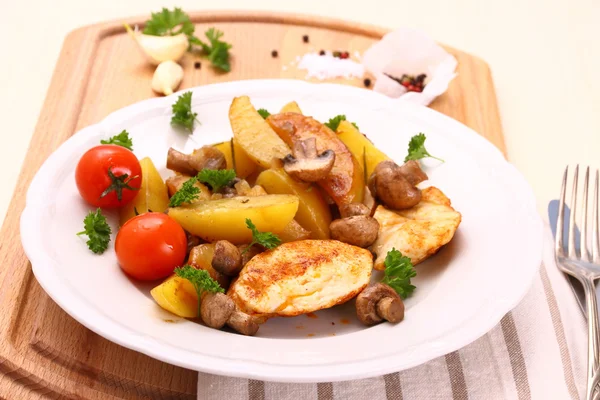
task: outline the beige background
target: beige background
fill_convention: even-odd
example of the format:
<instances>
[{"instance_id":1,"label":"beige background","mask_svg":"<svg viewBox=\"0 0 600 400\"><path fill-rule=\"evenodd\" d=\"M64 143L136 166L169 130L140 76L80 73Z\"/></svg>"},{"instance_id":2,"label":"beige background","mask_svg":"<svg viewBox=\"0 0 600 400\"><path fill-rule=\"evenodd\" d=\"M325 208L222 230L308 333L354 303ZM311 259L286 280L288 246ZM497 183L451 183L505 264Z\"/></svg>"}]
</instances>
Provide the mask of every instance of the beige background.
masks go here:
<instances>
[{"instance_id":1,"label":"beige background","mask_svg":"<svg viewBox=\"0 0 600 400\"><path fill-rule=\"evenodd\" d=\"M422 29L436 40L482 57L490 64L495 81L510 160L524 175L535 191L540 211L544 213L549 200L557 196L565 164L582 163L600 167L600 35L600 0L563 1L553 0L422 0L418 1L374 0L363 2L347 0L306 0L291 2L267 0L189 1L143 0L37 0L33 1L1 0L3 17L0 39L0 110L3 142L0 148L0 168L5 187L0 193L0 218L3 219L65 35L79 26L134 15L145 15L162 7L179 6L188 11L206 9L258 9L320 14L381 25L390 28L406 26Z\"/></svg>"}]
</instances>

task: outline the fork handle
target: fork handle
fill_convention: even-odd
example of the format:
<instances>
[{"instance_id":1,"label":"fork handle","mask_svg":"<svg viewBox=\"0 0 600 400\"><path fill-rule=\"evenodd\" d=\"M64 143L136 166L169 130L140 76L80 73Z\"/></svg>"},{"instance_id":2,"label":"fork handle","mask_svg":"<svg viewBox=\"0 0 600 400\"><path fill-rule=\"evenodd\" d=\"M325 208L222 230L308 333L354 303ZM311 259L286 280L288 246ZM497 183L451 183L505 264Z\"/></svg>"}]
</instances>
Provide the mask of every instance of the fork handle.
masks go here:
<instances>
[{"instance_id":1,"label":"fork handle","mask_svg":"<svg viewBox=\"0 0 600 400\"><path fill-rule=\"evenodd\" d=\"M587 392L587 399L591 400L594 398L594 394L597 383L593 381L598 371L600 339L600 329L598 315L598 310L596 294L594 282L590 277L584 276L581 280L584 288L586 300L588 317L588 369Z\"/></svg>"}]
</instances>

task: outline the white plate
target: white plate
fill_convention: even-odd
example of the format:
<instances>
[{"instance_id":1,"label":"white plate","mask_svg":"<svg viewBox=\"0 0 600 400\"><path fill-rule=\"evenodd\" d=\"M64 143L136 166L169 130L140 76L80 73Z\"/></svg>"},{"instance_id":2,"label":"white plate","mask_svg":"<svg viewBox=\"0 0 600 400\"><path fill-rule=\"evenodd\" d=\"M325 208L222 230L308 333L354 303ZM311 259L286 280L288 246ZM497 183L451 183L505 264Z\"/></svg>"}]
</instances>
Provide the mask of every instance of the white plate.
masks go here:
<instances>
[{"instance_id":1,"label":"white plate","mask_svg":"<svg viewBox=\"0 0 600 400\"><path fill-rule=\"evenodd\" d=\"M210 85L193 89L193 108L201 122L191 137L170 127L171 105L178 95L143 101L113 113L100 123L80 130L49 157L31 183L21 219L22 242L36 277L46 292L69 314L88 328L112 341L169 363L196 370L225 375L288 382L333 381L369 377L409 368L465 346L491 329L525 294L541 261L542 229L532 192L522 177L489 142L459 123L428 108L390 99L371 91L345 86L285 80L256 80ZM87 250L84 239L74 234L82 229L83 218L90 209L79 197L74 180L74 168L80 156L100 140L126 129L131 133L137 157L150 156L165 177L170 174L165 167L167 149L170 145L187 152L200 145L227 140L231 135L228 112L233 96L249 95L254 105L274 112L290 100L297 100L304 113L323 121L341 112L357 123L375 144L399 162L403 161L410 136L420 132L426 133L428 151L446 160L442 165L434 160L425 161L425 168L430 177L427 184L439 187L452 201L453 206L462 213L463 220L453 241L435 256L417 267L416 292L406 302L406 320L396 325L386 323L367 328L358 325L351 303L317 313L317 318L302 316L270 320L262 326L256 338L211 329L186 320L168 323L177 318L158 308L149 295L150 285L137 284L126 277L118 267L112 246L100 257ZM116 215L108 219L116 232Z\"/></svg>"}]
</instances>

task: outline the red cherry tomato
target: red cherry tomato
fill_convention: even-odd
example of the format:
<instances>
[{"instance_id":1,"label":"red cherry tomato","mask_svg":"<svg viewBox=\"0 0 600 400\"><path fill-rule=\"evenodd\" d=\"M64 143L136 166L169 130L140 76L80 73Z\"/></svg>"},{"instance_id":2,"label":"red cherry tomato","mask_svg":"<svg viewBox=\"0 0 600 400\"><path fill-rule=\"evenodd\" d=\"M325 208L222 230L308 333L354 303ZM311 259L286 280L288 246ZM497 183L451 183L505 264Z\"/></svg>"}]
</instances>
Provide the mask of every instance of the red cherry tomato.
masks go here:
<instances>
[{"instance_id":1,"label":"red cherry tomato","mask_svg":"<svg viewBox=\"0 0 600 400\"><path fill-rule=\"evenodd\" d=\"M86 202L95 207L108 208L120 207L130 202L138 193L142 180L142 172L140 164L133 152L121 146L113 145L99 145L89 150L81 157L76 168L75 175L76 182L79 193Z\"/></svg>"},{"instance_id":2,"label":"red cherry tomato","mask_svg":"<svg viewBox=\"0 0 600 400\"><path fill-rule=\"evenodd\" d=\"M183 264L187 249L187 237L182 227L165 213L150 212L136 216L125 223L118 232L115 242L115 250L118 261L124 272L136 279L147 281L164 278L172 274L175 268Z\"/></svg>"}]
</instances>

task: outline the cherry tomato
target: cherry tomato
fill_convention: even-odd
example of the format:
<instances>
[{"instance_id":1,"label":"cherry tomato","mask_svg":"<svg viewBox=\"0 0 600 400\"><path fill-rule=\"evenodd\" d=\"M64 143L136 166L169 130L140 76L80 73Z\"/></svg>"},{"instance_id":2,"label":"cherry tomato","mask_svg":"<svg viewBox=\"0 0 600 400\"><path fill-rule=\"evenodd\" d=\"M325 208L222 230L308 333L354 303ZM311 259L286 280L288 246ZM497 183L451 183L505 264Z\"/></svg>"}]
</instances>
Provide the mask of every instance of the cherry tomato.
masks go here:
<instances>
[{"instance_id":1,"label":"cherry tomato","mask_svg":"<svg viewBox=\"0 0 600 400\"><path fill-rule=\"evenodd\" d=\"M136 216L125 223L118 232L115 242L115 250L118 261L124 272L136 279L148 281L164 278L172 274L175 268L183 264L187 250L187 238L183 229L175 220L163 213L151 212Z\"/></svg>"},{"instance_id":2,"label":"cherry tomato","mask_svg":"<svg viewBox=\"0 0 600 400\"><path fill-rule=\"evenodd\" d=\"M142 172L140 164L133 152L121 146L113 145L99 145L87 151L80 159L76 168L75 175L76 182L79 193L86 202L95 207L108 208L120 207L130 202L138 193L142 180Z\"/></svg>"}]
</instances>

